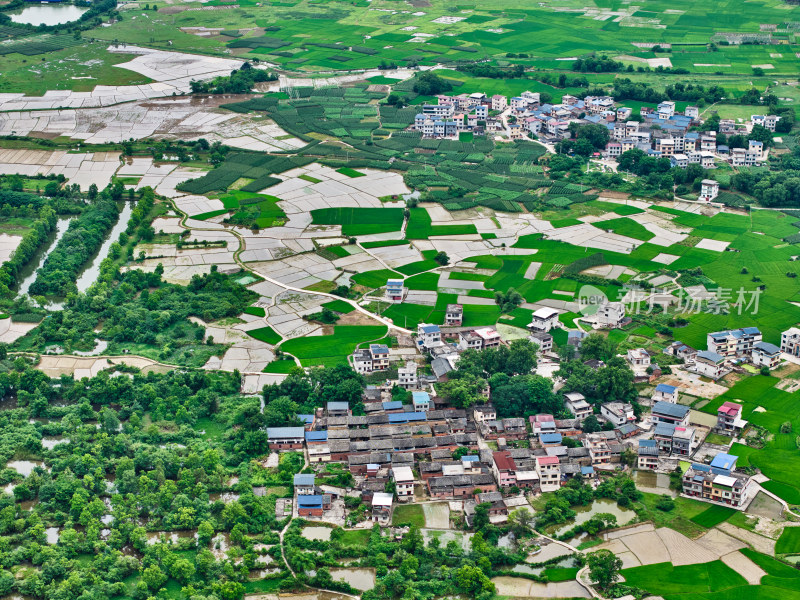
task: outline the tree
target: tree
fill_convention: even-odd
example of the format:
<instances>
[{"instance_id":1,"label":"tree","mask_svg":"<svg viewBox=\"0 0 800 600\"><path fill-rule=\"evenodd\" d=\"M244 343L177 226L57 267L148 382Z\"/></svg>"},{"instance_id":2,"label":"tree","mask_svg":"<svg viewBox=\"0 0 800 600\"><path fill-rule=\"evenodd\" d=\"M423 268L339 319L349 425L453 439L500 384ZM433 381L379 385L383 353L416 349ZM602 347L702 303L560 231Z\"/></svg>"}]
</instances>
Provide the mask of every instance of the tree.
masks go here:
<instances>
[{"instance_id":1,"label":"tree","mask_svg":"<svg viewBox=\"0 0 800 600\"><path fill-rule=\"evenodd\" d=\"M510 512L509 514L508 521L517 538L528 532L532 528L534 519L533 516L529 510L525 508L520 508Z\"/></svg>"},{"instance_id":2,"label":"tree","mask_svg":"<svg viewBox=\"0 0 800 600\"><path fill-rule=\"evenodd\" d=\"M587 563L591 580L597 584L602 590L606 590L615 582L622 567L622 560L617 557L609 550L598 550L587 555Z\"/></svg>"},{"instance_id":3,"label":"tree","mask_svg":"<svg viewBox=\"0 0 800 600\"><path fill-rule=\"evenodd\" d=\"M581 343L580 350L581 358L585 360L595 359L602 361L609 361L614 355L616 350L616 346L608 337L598 333L593 333L583 339Z\"/></svg>"},{"instance_id":4,"label":"tree","mask_svg":"<svg viewBox=\"0 0 800 600\"><path fill-rule=\"evenodd\" d=\"M435 95L452 90L452 84L446 80L440 77L431 71L428 71L417 75L412 86L413 91L420 95Z\"/></svg>"},{"instance_id":5,"label":"tree","mask_svg":"<svg viewBox=\"0 0 800 600\"><path fill-rule=\"evenodd\" d=\"M592 414L585 418L582 424L582 430L586 433L592 433L596 432L601 431L602 428L596 416Z\"/></svg>"},{"instance_id":6,"label":"tree","mask_svg":"<svg viewBox=\"0 0 800 600\"><path fill-rule=\"evenodd\" d=\"M658 509L665 512L669 512L675 508L675 503L673 499L667 494L663 494L656 503L655 506Z\"/></svg>"},{"instance_id":7,"label":"tree","mask_svg":"<svg viewBox=\"0 0 800 600\"><path fill-rule=\"evenodd\" d=\"M142 580L145 582L149 589L154 591L160 589L167 580L167 576L158 565L154 564L146 568L142 573Z\"/></svg>"},{"instance_id":8,"label":"tree","mask_svg":"<svg viewBox=\"0 0 800 600\"><path fill-rule=\"evenodd\" d=\"M439 251L434 257L434 261L438 264L442 266L448 265L450 260L447 254L443 251Z\"/></svg>"},{"instance_id":9,"label":"tree","mask_svg":"<svg viewBox=\"0 0 800 600\"><path fill-rule=\"evenodd\" d=\"M783 422L780 428L780 433L785 434L793 433L792 432L792 425L790 421Z\"/></svg>"},{"instance_id":10,"label":"tree","mask_svg":"<svg viewBox=\"0 0 800 600\"><path fill-rule=\"evenodd\" d=\"M439 385L438 393L447 399L451 404L457 408L467 408L475 404L484 400L483 393L487 384L486 380L471 374L466 375L447 381Z\"/></svg>"},{"instance_id":11,"label":"tree","mask_svg":"<svg viewBox=\"0 0 800 600\"><path fill-rule=\"evenodd\" d=\"M504 293L498 290L495 294L495 301L498 306L500 306L501 313L508 313L512 311L520 305L521 305L524 299L514 288L510 288Z\"/></svg>"}]
</instances>

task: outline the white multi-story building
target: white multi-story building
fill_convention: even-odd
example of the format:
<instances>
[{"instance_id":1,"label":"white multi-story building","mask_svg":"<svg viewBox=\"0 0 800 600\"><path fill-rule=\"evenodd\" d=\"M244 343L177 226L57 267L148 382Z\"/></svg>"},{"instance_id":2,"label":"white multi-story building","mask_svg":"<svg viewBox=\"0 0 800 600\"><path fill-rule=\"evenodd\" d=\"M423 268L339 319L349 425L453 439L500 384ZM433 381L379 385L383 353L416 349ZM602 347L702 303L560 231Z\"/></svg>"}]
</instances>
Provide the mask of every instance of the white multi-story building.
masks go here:
<instances>
[{"instance_id":1,"label":"white multi-story building","mask_svg":"<svg viewBox=\"0 0 800 600\"><path fill-rule=\"evenodd\" d=\"M704 179L701 183L701 192L698 199L704 201L709 202L716 198L719 194L719 184L716 180Z\"/></svg>"},{"instance_id":2,"label":"white multi-story building","mask_svg":"<svg viewBox=\"0 0 800 600\"><path fill-rule=\"evenodd\" d=\"M795 356L800 356L800 328L793 327L781 333L781 343L780 348L782 352Z\"/></svg>"}]
</instances>

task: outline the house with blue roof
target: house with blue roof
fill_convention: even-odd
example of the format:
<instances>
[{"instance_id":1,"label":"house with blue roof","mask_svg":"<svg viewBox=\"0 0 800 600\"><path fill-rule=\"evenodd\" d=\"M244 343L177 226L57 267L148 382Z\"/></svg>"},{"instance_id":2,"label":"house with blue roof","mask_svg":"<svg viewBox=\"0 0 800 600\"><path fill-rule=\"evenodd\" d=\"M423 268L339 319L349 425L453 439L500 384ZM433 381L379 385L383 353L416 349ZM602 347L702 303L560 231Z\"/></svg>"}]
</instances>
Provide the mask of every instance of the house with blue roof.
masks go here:
<instances>
[{"instance_id":1,"label":"house with blue roof","mask_svg":"<svg viewBox=\"0 0 800 600\"><path fill-rule=\"evenodd\" d=\"M684 494L704 501L727 506L741 510L747 507L752 496L751 491L759 489L752 484L752 477L746 474L735 472L737 456L721 453L714 457L710 465L706 465L694 463L683 475L682 484L682 490Z\"/></svg>"},{"instance_id":2,"label":"house with blue roof","mask_svg":"<svg viewBox=\"0 0 800 600\"><path fill-rule=\"evenodd\" d=\"M638 440L638 458L637 465L640 470L655 470L658 466L658 461L659 451L657 441L653 439Z\"/></svg>"},{"instance_id":3,"label":"house with blue roof","mask_svg":"<svg viewBox=\"0 0 800 600\"><path fill-rule=\"evenodd\" d=\"M439 325L434 324L420 323L417 328L417 344L420 349L430 349L442 345L441 332Z\"/></svg>"},{"instance_id":4,"label":"house with blue roof","mask_svg":"<svg viewBox=\"0 0 800 600\"><path fill-rule=\"evenodd\" d=\"M302 422L306 430L312 430L314 425L315 419L315 415L311 414L296 414L297 418Z\"/></svg>"},{"instance_id":5,"label":"house with blue roof","mask_svg":"<svg viewBox=\"0 0 800 600\"><path fill-rule=\"evenodd\" d=\"M328 439L328 433L326 429L322 431L307 431L305 434L305 440L307 445L318 444L322 444L327 443Z\"/></svg>"},{"instance_id":6,"label":"house with blue roof","mask_svg":"<svg viewBox=\"0 0 800 600\"><path fill-rule=\"evenodd\" d=\"M421 391L413 391L412 394L412 402L414 411L424 413L431 409L431 400L430 396L427 392Z\"/></svg>"},{"instance_id":7,"label":"house with blue roof","mask_svg":"<svg viewBox=\"0 0 800 600\"><path fill-rule=\"evenodd\" d=\"M315 474L306 474L300 473L295 475L293 480L295 493L299 496L306 495L313 495L315 491Z\"/></svg>"},{"instance_id":8,"label":"house with blue roof","mask_svg":"<svg viewBox=\"0 0 800 600\"><path fill-rule=\"evenodd\" d=\"M770 370L778 366L781 361L781 349L777 346L773 344L761 341L754 344L751 356L752 363L758 367L766 367Z\"/></svg>"},{"instance_id":9,"label":"house with blue roof","mask_svg":"<svg viewBox=\"0 0 800 600\"><path fill-rule=\"evenodd\" d=\"M542 446L546 448L560 446L562 442L562 434L555 432L551 433L540 433L539 440Z\"/></svg>"},{"instance_id":10,"label":"house with blue roof","mask_svg":"<svg viewBox=\"0 0 800 600\"><path fill-rule=\"evenodd\" d=\"M712 460L710 464L711 472L724 475L729 475L736 468L736 464L738 460L737 456L725 453L718 453Z\"/></svg>"},{"instance_id":11,"label":"house with blue roof","mask_svg":"<svg viewBox=\"0 0 800 600\"><path fill-rule=\"evenodd\" d=\"M695 372L710 378L710 379L717 380L728 372L725 363L725 357L713 351L704 350L696 353L694 365L690 369Z\"/></svg>"},{"instance_id":12,"label":"house with blue roof","mask_svg":"<svg viewBox=\"0 0 800 600\"><path fill-rule=\"evenodd\" d=\"M302 517L307 517L312 516L319 517L323 516L323 512L331 506L331 499L330 495L322 495L315 494L311 495L303 495L297 497L298 514Z\"/></svg>"},{"instance_id":13,"label":"house with blue roof","mask_svg":"<svg viewBox=\"0 0 800 600\"><path fill-rule=\"evenodd\" d=\"M401 424L417 422L423 422L427 421L427 416L425 412L405 412L401 413L396 413L387 415L389 424Z\"/></svg>"},{"instance_id":14,"label":"house with blue roof","mask_svg":"<svg viewBox=\"0 0 800 600\"><path fill-rule=\"evenodd\" d=\"M747 327L739 329L719 331L707 334L707 349L726 358L733 358L750 357L755 344L762 341L762 335L760 331L757 327Z\"/></svg>"},{"instance_id":15,"label":"house with blue roof","mask_svg":"<svg viewBox=\"0 0 800 600\"><path fill-rule=\"evenodd\" d=\"M657 425L661 423L678 426L685 426L688 422L690 410L688 406L669 402L659 401L654 404L652 408L652 420Z\"/></svg>"},{"instance_id":16,"label":"house with blue roof","mask_svg":"<svg viewBox=\"0 0 800 600\"><path fill-rule=\"evenodd\" d=\"M654 402L662 401L676 403L678 402L678 387L666 384L658 384L652 397Z\"/></svg>"},{"instance_id":17,"label":"house with blue roof","mask_svg":"<svg viewBox=\"0 0 800 600\"><path fill-rule=\"evenodd\" d=\"M271 450L294 450L302 448L305 437L305 428L301 426L296 427L268 427L267 431L268 445Z\"/></svg>"},{"instance_id":18,"label":"house with blue roof","mask_svg":"<svg viewBox=\"0 0 800 600\"><path fill-rule=\"evenodd\" d=\"M403 412L404 409L401 401L389 401L382 403L382 408L386 413L399 412Z\"/></svg>"}]
</instances>

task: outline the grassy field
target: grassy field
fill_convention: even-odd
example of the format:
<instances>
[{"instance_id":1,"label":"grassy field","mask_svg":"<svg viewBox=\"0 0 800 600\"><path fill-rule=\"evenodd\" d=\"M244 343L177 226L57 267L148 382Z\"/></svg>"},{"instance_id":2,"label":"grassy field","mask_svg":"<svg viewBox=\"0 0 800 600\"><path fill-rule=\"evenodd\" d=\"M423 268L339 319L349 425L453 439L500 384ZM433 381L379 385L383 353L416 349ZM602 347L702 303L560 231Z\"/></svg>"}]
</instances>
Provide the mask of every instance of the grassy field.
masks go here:
<instances>
[{"instance_id":1,"label":"grassy field","mask_svg":"<svg viewBox=\"0 0 800 600\"><path fill-rule=\"evenodd\" d=\"M786 527L777 542L775 550L777 554L789 554L800 553L800 528L794 527Z\"/></svg>"},{"instance_id":2,"label":"grassy field","mask_svg":"<svg viewBox=\"0 0 800 600\"><path fill-rule=\"evenodd\" d=\"M670 563L661 563L625 569L621 572L627 584L647 590L667 598L678 594L683 595L711 592L719 592L732 588L747 586L747 581L740 575L721 561L716 561L692 565L674 566Z\"/></svg>"},{"instance_id":3,"label":"grassy field","mask_svg":"<svg viewBox=\"0 0 800 600\"><path fill-rule=\"evenodd\" d=\"M365 208L340 207L311 210L313 224L336 225L342 225L342 234L352 236L399 231L403 223L403 209L397 208Z\"/></svg>"},{"instance_id":4,"label":"grassy field","mask_svg":"<svg viewBox=\"0 0 800 600\"><path fill-rule=\"evenodd\" d=\"M375 325L357 326L351 325L349 326L335 326L333 334L329 335L303 337L287 340L281 345L281 349L297 357L304 366L346 364L347 356L351 354L358 344L382 338L387 333L387 328L382 325Z\"/></svg>"},{"instance_id":5,"label":"grassy field","mask_svg":"<svg viewBox=\"0 0 800 600\"><path fill-rule=\"evenodd\" d=\"M277 343L281 340L281 336L268 326L261 328L247 331L247 334L256 339L264 342L268 344L273 345Z\"/></svg>"},{"instance_id":6,"label":"grassy field","mask_svg":"<svg viewBox=\"0 0 800 600\"><path fill-rule=\"evenodd\" d=\"M396 526L404 524L410 524L419 527L425 527L425 519L423 509L420 504L405 504L403 505L397 505L394 509L392 520L392 524Z\"/></svg>"},{"instance_id":7,"label":"grassy field","mask_svg":"<svg viewBox=\"0 0 800 600\"><path fill-rule=\"evenodd\" d=\"M703 527L711 528L725 521L737 512L735 509L722 506L712 505L706 510L692 518L691 520Z\"/></svg>"},{"instance_id":8,"label":"grassy field","mask_svg":"<svg viewBox=\"0 0 800 600\"><path fill-rule=\"evenodd\" d=\"M289 373L291 369L297 366L294 360L279 360L268 363L262 372L266 373L281 374Z\"/></svg>"},{"instance_id":9,"label":"grassy field","mask_svg":"<svg viewBox=\"0 0 800 600\"><path fill-rule=\"evenodd\" d=\"M333 300L322 304L322 307L343 314L348 314L356 309L349 303L343 300Z\"/></svg>"}]
</instances>

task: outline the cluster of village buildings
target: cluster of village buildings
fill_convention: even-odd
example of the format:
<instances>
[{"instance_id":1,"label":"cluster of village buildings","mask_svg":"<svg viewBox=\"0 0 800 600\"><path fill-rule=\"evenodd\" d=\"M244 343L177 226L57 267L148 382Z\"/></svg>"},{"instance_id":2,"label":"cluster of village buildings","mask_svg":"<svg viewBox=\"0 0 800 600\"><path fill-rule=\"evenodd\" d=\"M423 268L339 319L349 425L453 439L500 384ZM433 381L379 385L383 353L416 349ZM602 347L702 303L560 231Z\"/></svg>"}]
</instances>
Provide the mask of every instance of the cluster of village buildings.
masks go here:
<instances>
[{"instance_id":1,"label":"cluster of village buildings","mask_svg":"<svg viewBox=\"0 0 800 600\"><path fill-rule=\"evenodd\" d=\"M304 426L268 428L268 437L271 450L305 450L310 463L341 462L356 479L355 489L346 490L320 485L313 474L296 476L297 510L301 516L322 518L339 496L357 494L372 510L372 519L381 524L389 524L395 504L430 498L460 501L468 521L479 503L490 503L492 520L501 523L520 501L520 491L552 492L575 476L596 483L600 472L619 469L625 452L638 469L671 472L681 460L694 460L683 476L683 494L740 509L745 508L755 494L751 476L736 468L737 457L727 454L727 448L704 443L710 431L737 439L746 427L741 404L726 402L719 407L714 428L693 423L689 406L680 403L678 386L658 382L647 397L640 397L639 404L650 407L650 412L641 417L630 403L610 401L593 407L581 393L556 389L562 395L566 412L559 415L539 414L528 417L499 418L487 388L484 392L485 402L466 410L453 407L436 394L436 386L457 363L459 353L469 348L481 350L506 343L494 328L462 328L462 306L447 306L447 325L419 324L414 341L418 352L429 355L431 372L424 375L417 361L404 361L395 378L367 388L363 397L364 415L354 415L348 403L330 402L314 414L298 415ZM677 341L663 351L682 360L685 369L716 379L743 362L774 368L781 359L781 352L800 355L800 329L793 328L783 333L781 348L764 342L757 327L708 333L708 349L699 351ZM561 327L558 310L544 308L534 311L529 333L544 358L555 360L551 330ZM354 353L353 364L361 373L388 370L391 352L385 345L373 344ZM629 350L624 355L639 382L654 382L662 373L652 356L642 348ZM597 327L618 327L627 321L623 304L610 302L600 307ZM604 426L602 431L584 433L583 422L592 414ZM411 392L409 402L394 400L391 391L397 385ZM567 339L579 347L584 333L572 331ZM591 365L601 367L603 362L593 360Z\"/></svg>"},{"instance_id":2,"label":"cluster of village buildings","mask_svg":"<svg viewBox=\"0 0 800 600\"><path fill-rule=\"evenodd\" d=\"M511 99L501 95L488 96L482 93L463 94L455 96L437 95L437 104L423 104L411 127L426 137L457 139L461 132L484 134L503 134L512 140L534 137L553 143L570 137L569 123L596 124L608 127L610 139L602 155L613 160L628 150L639 149L651 156L669 158L674 167L683 168L695 163L709 169L714 168L716 160L725 160L735 167L758 166L766 160L767 152L762 142L750 139L747 148L730 148L716 142L716 132L689 131L703 123L698 106L687 106L682 112L676 111L676 102L663 101L655 108L643 107L639 110L643 121L631 120L632 109L617 105L611 96L588 96L582 99L566 94L559 104L541 103L539 93L527 91ZM719 132L728 135L748 135L756 124L774 132L780 117L775 115L752 115L750 122L741 125L732 119L720 119Z\"/></svg>"}]
</instances>

